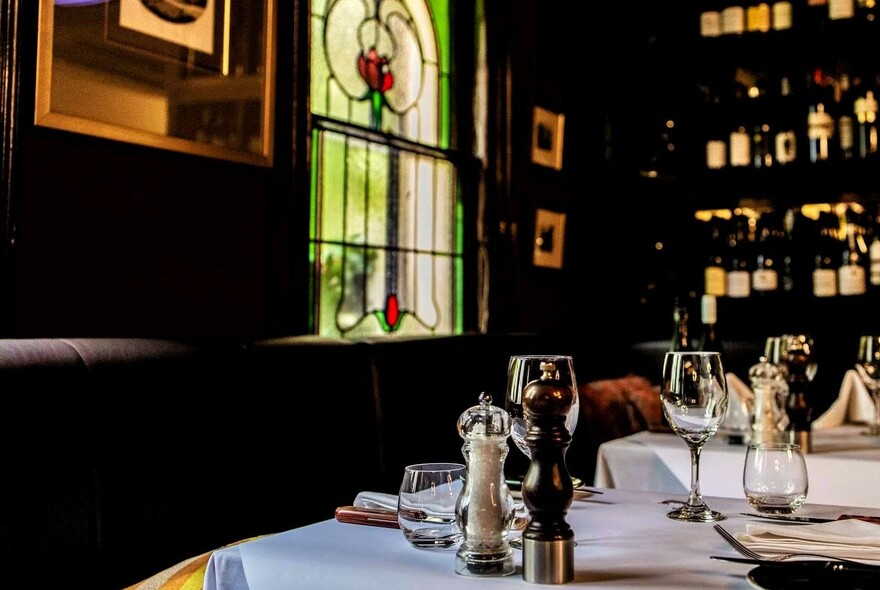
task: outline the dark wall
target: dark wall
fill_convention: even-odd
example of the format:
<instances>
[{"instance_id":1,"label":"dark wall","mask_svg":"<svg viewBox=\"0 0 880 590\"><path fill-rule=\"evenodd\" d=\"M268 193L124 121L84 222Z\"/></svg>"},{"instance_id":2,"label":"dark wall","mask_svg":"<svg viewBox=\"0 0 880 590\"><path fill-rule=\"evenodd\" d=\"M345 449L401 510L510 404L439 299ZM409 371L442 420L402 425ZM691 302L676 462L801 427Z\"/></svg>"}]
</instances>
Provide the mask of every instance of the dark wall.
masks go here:
<instances>
[{"instance_id":1,"label":"dark wall","mask_svg":"<svg viewBox=\"0 0 880 590\"><path fill-rule=\"evenodd\" d=\"M55 336L145 336L187 338L250 337L305 331L306 313L293 316L289 309L306 310L305 278L308 192L297 190L292 137L295 117L293 93L295 8L288 2L278 2L278 51L275 126L275 167L248 165L116 142L33 125L38 2L23 2L18 6L20 75L9 214L12 222L14 245L9 251L14 315L5 330L16 337ZM291 232L303 237L290 248Z\"/></svg>"}]
</instances>

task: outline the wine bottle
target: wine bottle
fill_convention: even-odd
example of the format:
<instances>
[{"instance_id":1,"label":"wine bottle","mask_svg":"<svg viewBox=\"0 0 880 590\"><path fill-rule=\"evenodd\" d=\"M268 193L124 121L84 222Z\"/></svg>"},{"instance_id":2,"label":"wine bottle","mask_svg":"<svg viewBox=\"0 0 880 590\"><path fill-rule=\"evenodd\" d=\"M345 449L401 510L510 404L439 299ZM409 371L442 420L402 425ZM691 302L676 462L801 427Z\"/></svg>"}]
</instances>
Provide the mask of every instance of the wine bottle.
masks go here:
<instances>
[{"instance_id":1,"label":"wine bottle","mask_svg":"<svg viewBox=\"0 0 880 590\"><path fill-rule=\"evenodd\" d=\"M748 240L748 218L744 215L738 215L735 219L730 241L730 257L727 275L727 296L731 298L748 298L751 293L751 277L750 273L751 245Z\"/></svg>"},{"instance_id":2,"label":"wine bottle","mask_svg":"<svg viewBox=\"0 0 880 590\"><path fill-rule=\"evenodd\" d=\"M771 296L779 293L779 274L778 269L781 265L778 257L780 248L781 234L781 224L778 220L775 212L766 212L761 215L757 222L757 236L755 264L752 271L751 280L751 291L757 295Z\"/></svg>"},{"instance_id":3,"label":"wine bottle","mask_svg":"<svg viewBox=\"0 0 880 590\"><path fill-rule=\"evenodd\" d=\"M813 296L823 298L836 296L838 292L837 285L837 270L840 250L838 234L839 230L839 223L836 214L822 212L819 217L818 222L819 232L816 242L815 265L812 275Z\"/></svg>"},{"instance_id":4,"label":"wine bottle","mask_svg":"<svg viewBox=\"0 0 880 590\"><path fill-rule=\"evenodd\" d=\"M809 107L807 130L809 142L809 152L811 162L815 163L828 160L830 156L830 142L834 132L834 121L830 114L826 112L824 103L820 102Z\"/></svg>"},{"instance_id":5,"label":"wine bottle","mask_svg":"<svg viewBox=\"0 0 880 590\"><path fill-rule=\"evenodd\" d=\"M858 129L858 145L859 156L864 159L870 158L878 152L878 135L877 122L878 102L872 89L866 89L863 96L858 97L855 101L854 108Z\"/></svg>"},{"instance_id":6,"label":"wine bottle","mask_svg":"<svg viewBox=\"0 0 880 590\"><path fill-rule=\"evenodd\" d=\"M702 351L716 352L723 353L723 344L719 333L716 328L717 318L717 300L715 296L710 294L704 294L701 298L701 315L702 331L700 337L698 349Z\"/></svg>"},{"instance_id":7,"label":"wine bottle","mask_svg":"<svg viewBox=\"0 0 880 590\"><path fill-rule=\"evenodd\" d=\"M865 294L867 285L864 259L867 251L860 233L860 228L854 216L849 214L846 224L846 236L841 258L841 264L838 268L838 293L842 296L856 296Z\"/></svg>"},{"instance_id":8,"label":"wine bottle","mask_svg":"<svg viewBox=\"0 0 880 590\"><path fill-rule=\"evenodd\" d=\"M722 228L723 220L713 215L710 224L707 248L708 255L704 269L704 292L714 296L725 296L727 291L727 271L725 264L726 237Z\"/></svg>"},{"instance_id":9,"label":"wine bottle","mask_svg":"<svg viewBox=\"0 0 880 590\"><path fill-rule=\"evenodd\" d=\"M689 315L687 307L681 304L677 297L674 302L673 315L673 323L674 321L673 333L670 345L670 351L693 351L695 348L689 334Z\"/></svg>"},{"instance_id":10,"label":"wine bottle","mask_svg":"<svg viewBox=\"0 0 880 590\"><path fill-rule=\"evenodd\" d=\"M849 73L841 72L838 77L834 95L834 115L837 120L837 146L840 151L840 159L851 160L856 156L856 136L854 112L854 103L853 90Z\"/></svg>"}]
</instances>

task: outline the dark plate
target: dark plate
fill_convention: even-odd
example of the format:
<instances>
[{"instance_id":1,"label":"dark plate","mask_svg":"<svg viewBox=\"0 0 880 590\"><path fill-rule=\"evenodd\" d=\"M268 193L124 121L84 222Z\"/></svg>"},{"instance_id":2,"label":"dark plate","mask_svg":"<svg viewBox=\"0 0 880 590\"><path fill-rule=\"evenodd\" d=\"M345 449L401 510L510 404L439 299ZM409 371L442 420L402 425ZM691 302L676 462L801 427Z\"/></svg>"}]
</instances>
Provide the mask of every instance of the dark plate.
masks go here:
<instances>
[{"instance_id":1,"label":"dark plate","mask_svg":"<svg viewBox=\"0 0 880 590\"><path fill-rule=\"evenodd\" d=\"M777 565L763 565L753 569L749 572L747 578L749 582L757 588L764 590L840 589L855 590L877 590L880 586L880 570L844 569L836 569L830 561L823 564L802 564L790 563L791 567L781 567Z\"/></svg>"}]
</instances>

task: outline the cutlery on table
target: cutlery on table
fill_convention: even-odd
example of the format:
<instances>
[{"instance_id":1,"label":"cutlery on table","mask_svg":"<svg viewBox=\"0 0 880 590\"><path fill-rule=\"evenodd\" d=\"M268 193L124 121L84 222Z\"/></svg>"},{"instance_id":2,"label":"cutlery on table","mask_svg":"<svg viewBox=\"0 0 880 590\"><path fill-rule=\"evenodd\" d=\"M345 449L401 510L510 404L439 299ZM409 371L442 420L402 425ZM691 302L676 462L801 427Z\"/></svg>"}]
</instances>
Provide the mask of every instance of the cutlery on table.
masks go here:
<instances>
[{"instance_id":1,"label":"cutlery on table","mask_svg":"<svg viewBox=\"0 0 880 590\"><path fill-rule=\"evenodd\" d=\"M764 559L755 559L742 557L724 556L710 556L711 559L764 566L795 567L808 567L822 569L838 570L861 571L880 571L880 565L855 562L843 562L835 559L823 560L818 559L802 560L780 561L772 561Z\"/></svg>"},{"instance_id":2,"label":"cutlery on table","mask_svg":"<svg viewBox=\"0 0 880 590\"><path fill-rule=\"evenodd\" d=\"M745 557L766 564L784 561L794 557L812 557L817 558L861 566L869 565L862 562L845 558L809 552L794 552L770 555L763 555L754 551L739 541L728 531L718 524L712 526L736 551Z\"/></svg>"},{"instance_id":3,"label":"cutlery on table","mask_svg":"<svg viewBox=\"0 0 880 590\"><path fill-rule=\"evenodd\" d=\"M823 523L832 522L836 520L854 519L876 524L880 524L880 517L865 515L843 514L836 518L813 517L776 514L772 514L750 513L742 512L741 515L757 518L777 521L781 522L804 523Z\"/></svg>"}]
</instances>

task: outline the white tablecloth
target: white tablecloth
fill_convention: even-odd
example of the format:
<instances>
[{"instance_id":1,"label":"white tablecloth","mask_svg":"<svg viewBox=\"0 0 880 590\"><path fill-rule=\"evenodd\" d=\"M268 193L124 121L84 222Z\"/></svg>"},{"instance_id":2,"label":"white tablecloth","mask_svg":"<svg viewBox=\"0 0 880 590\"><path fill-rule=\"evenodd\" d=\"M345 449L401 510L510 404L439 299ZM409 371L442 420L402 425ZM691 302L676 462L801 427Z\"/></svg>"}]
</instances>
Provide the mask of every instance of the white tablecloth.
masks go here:
<instances>
[{"instance_id":1,"label":"white tablecloth","mask_svg":"<svg viewBox=\"0 0 880 590\"><path fill-rule=\"evenodd\" d=\"M409 545L399 530L341 523L329 520L216 551L209 562L203 590L388 590L409 589L430 590L506 588L537 588L521 578L521 552L516 552L517 571L513 576L490 578L470 578L454 573L455 550L422 550ZM745 577L753 566L711 560L710 555L737 555L709 524L677 522L664 516L671 507L659 503L667 494L608 489L602 494L574 502L566 518L575 533L575 582L564 585L598 590L609 588L671 589L692 588L751 589ZM705 498L711 507L725 512L729 517L722 524L733 533L743 531L749 519L737 513L748 509L745 499ZM813 505L804 506L801 513L834 517L851 510L841 507ZM880 514L880 511L860 510L864 514Z\"/></svg>"},{"instance_id":2,"label":"white tablecloth","mask_svg":"<svg viewBox=\"0 0 880 590\"><path fill-rule=\"evenodd\" d=\"M805 456L809 480L808 503L835 504L880 508L880 438L861 434L867 426L847 425L813 432L813 452ZM604 443L599 447L595 480L596 486L686 495L690 482L690 456L685 442L673 433L642 432ZM710 440L701 452L700 469L701 492L706 495L743 499L742 476L746 446L727 444L725 437L720 436Z\"/></svg>"}]
</instances>

